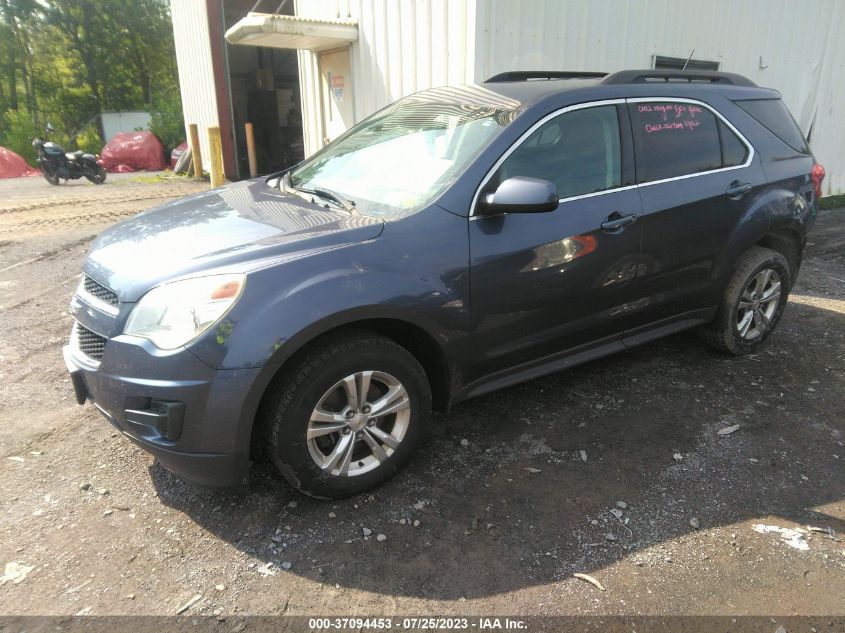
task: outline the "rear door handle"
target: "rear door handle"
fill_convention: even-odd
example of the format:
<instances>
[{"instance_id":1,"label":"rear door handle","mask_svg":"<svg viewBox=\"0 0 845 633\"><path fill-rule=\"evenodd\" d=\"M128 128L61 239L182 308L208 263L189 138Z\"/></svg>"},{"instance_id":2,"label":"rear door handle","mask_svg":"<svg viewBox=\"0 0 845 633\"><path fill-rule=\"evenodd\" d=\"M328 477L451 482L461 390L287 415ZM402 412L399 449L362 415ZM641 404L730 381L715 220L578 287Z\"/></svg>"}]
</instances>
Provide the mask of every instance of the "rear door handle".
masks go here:
<instances>
[{"instance_id":1,"label":"rear door handle","mask_svg":"<svg viewBox=\"0 0 845 633\"><path fill-rule=\"evenodd\" d=\"M619 233L623 231L625 227L635 222L639 217L635 214L622 215L618 211L611 214L601 225L602 230L609 233Z\"/></svg>"},{"instance_id":2,"label":"rear door handle","mask_svg":"<svg viewBox=\"0 0 845 633\"><path fill-rule=\"evenodd\" d=\"M739 199L751 191L753 185L749 183L742 183L738 181L733 181L726 190L726 195L731 199L735 200Z\"/></svg>"}]
</instances>

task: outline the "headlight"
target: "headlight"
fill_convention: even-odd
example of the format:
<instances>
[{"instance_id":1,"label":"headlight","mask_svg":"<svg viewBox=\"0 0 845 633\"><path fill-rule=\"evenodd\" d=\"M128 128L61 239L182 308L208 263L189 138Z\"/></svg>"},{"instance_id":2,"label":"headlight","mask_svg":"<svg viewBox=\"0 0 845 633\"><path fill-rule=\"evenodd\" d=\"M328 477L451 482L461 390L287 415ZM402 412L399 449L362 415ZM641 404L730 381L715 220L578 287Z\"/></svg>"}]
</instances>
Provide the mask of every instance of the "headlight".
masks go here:
<instances>
[{"instance_id":1,"label":"headlight","mask_svg":"<svg viewBox=\"0 0 845 633\"><path fill-rule=\"evenodd\" d=\"M183 346L220 320L239 298L245 283L245 275L215 275L167 283L155 288L142 297L131 313L124 330L125 334L147 338L158 348L168 350Z\"/></svg>"}]
</instances>

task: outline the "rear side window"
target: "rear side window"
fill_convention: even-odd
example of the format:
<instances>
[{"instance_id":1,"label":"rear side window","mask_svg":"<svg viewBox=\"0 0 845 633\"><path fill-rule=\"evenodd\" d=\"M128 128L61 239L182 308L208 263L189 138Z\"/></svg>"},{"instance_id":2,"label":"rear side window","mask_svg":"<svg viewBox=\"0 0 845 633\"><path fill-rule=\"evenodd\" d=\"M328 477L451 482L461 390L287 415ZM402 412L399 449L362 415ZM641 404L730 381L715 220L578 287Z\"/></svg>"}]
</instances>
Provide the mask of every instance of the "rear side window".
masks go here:
<instances>
[{"instance_id":1,"label":"rear side window","mask_svg":"<svg viewBox=\"0 0 845 633\"><path fill-rule=\"evenodd\" d=\"M799 128L781 99L761 99L759 100L745 100L735 101L736 104L781 140L793 149L802 153L809 154L810 150Z\"/></svg>"},{"instance_id":2,"label":"rear side window","mask_svg":"<svg viewBox=\"0 0 845 633\"><path fill-rule=\"evenodd\" d=\"M526 176L551 181L557 186L559 198L564 198L598 192L621 186L621 172L620 133L616 107L611 105L579 109L564 113L548 121L532 133L503 163L499 169L497 183L515 176Z\"/></svg>"},{"instance_id":3,"label":"rear side window","mask_svg":"<svg viewBox=\"0 0 845 633\"><path fill-rule=\"evenodd\" d=\"M716 117L707 109L697 104L655 101L649 102L631 103L629 109L632 123L637 161L638 183L649 182L707 171L722 167L722 154Z\"/></svg>"}]
</instances>

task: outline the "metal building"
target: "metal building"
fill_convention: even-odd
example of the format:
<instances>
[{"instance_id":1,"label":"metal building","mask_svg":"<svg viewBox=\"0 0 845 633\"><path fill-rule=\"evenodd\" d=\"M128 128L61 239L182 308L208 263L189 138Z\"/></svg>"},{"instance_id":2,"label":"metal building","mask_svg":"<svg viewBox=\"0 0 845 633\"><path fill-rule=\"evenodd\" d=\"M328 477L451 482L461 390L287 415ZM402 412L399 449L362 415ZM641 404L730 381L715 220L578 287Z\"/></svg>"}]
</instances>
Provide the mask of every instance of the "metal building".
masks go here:
<instances>
[{"instance_id":1,"label":"metal building","mask_svg":"<svg viewBox=\"0 0 845 633\"><path fill-rule=\"evenodd\" d=\"M179 73L186 122L222 126L227 177L246 177L245 121L255 124L261 173L279 169L311 153L355 123L394 100L423 88L478 82L506 70L597 70L609 72L630 68L706 68L742 73L761 85L779 90L827 172L825 194L845 192L845 69L845 2L838 0L709 0L378 0L171 0Z\"/></svg>"}]
</instances>

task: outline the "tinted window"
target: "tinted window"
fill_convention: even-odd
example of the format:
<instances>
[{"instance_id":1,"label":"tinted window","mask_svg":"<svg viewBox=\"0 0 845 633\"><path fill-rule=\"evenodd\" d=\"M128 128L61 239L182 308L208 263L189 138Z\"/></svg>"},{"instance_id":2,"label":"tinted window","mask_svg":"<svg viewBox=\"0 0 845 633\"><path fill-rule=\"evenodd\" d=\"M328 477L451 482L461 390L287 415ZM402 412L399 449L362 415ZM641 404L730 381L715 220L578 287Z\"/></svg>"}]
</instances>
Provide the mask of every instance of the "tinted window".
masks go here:
<instances>
[{"instance_id":1,"label":"tinted window","mask_svg":"<svg viewBox=\"0 0 845 633\"><path fill-rule=\"evenodd\" d=\"M527 176L551 181L557 186L559 198L563 198L592 193L620 186L621 162L618 118L615 106L601 106L571 111L552 119L533 132L504 162L499 169L497 183L515 176Z\"/></svg>"},{"instance_id":2,"label":"tinted window","mask_svg":"<svg viewBox=\"0 0 845 633\"><path fill-rule=\"evenodd\" d=\"M782 100L778 99L766 99L762 100L746 100L734 102L785 143L797 151L804 153L809 153L809 148L800 130Z\"/></svg>"},{"instance_id":3,"label":"tinted window","mask_svg":"<svg viewBox=\"0 0 845 633\"><path fill-rule=\"evenodd\" d=\"M647 182L686 175L721 168L722 160L716 117L704 107L694 104L674 102L646 102L630 104L630 109L637 159L638 182Z\"/></svg>"},{"instance_id":4,"label":"tinted window","mask_svg":"<svg viewBox=\"0 0 845 633\"><path fill-rule=\"evenodd\" d=\"M719 131L722 147L722 163L724 167L729 167L743 164L746 159L747 153L747 148L744 144L731 129L720 120L718 122Z\"/></svg>"}]
</instances>

